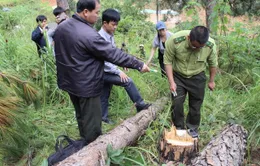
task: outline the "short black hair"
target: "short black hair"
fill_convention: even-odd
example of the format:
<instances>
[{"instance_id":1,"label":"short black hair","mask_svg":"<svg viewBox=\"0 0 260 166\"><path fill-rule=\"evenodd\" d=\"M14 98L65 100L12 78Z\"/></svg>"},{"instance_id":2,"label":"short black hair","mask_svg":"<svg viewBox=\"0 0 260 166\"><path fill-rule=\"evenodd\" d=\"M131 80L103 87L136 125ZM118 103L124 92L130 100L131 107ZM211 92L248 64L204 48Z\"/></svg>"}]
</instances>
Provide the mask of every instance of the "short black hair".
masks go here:
<instances>
[{"instance_id":1,"label":"short black hair","mask_svg":"<svg viewBox=\"0 0 260 166\"><path fill-rule=\"evenodd\" d=\"M36 17L36 21L38 24L39 21L42 22L45 20L47 20L47 17L43 15L39 15Z\"/></svg>"},{"instance_id":2,"label":"short black hair","mask_svg":"<svg viewBox=\"0 0 260 166\"><path fill-rule=\"evenodd\" d=\"M100 3L100 1L98 0L79 0L77 3L77 13L79 13L83 11L85 10L83 9L86 9L90 11L94 10L96 7L96 2Z\"/></svg>"},{"instance_id":3,"label":"short black hair","mask_svg":"<svg viewBox=\"0 0 260 166\"><path fill-rule=\"evenodd\" d=\"M62 13L66 11L61 7L57 7L53 10L53 14L56 16L57 16Z\"/></svg>"},{"instance_id":4,"label":"short black hair","mask_svg":"<svg viewBox=\"0 0 260 166\"><path fill-rule=\"evenodd\" d=\"M108 24L110 21L119 22L120 20L120 16L119 12L114 9L110 8L108 10L107 8L104 12L103 10L102 17L102 24L105 20Z\"/></svg>"},{"instance_id":5,"label":"short black hair","mask_svg":"<svg viewBox=\"0 0 260 166\"><path fill-rule=\"evenodd\" d=\"M193 28L190 33L190 41L196 41L201 44L205 44L208 41L209 37L209 31L206 27L202 26L197 26Z\"/></svg>"}]
</instances>

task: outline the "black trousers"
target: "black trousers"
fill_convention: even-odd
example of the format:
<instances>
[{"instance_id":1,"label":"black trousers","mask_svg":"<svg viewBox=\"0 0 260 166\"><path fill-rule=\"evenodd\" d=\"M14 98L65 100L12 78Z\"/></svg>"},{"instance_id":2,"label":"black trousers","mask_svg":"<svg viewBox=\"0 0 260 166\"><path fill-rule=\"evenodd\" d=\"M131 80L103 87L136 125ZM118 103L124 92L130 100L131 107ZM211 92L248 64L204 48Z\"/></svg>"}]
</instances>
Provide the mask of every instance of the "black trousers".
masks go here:
<instances>
[{"instance_id":1,"label":"black trousers","mask_svg":"<svg viewBox=\"0 0 260 166\"><path fill-rule=\"evenodd\" d=\"M173 101L172 114L172 120L174 124L177 128L184 129L185 129L184 120L184 104L186 96L188 93L189 105L189 111L186 120L186 127L189 129L195 129L199 127L200 121L200 109L204 99L206 81L206 77L204 72L198 73L200 74L195 75L190 78L186 78L175 72L174 73L174 80L177 86L177 96L175 97L172 96Z\"/></svg>"},{"instance_id":2,"label":"black trousers","mask_svg":"<svg viewBox=\"0 0 260 166\"><path fill-rule=\"evenodd\" d=\"M95 140L98 136L102 134L101 125L102 125L101 114L101 107L100 96L91 98L78 97L69 93L70 98L74 106L76 113L76 117L77 119L80 136L84 138L87 144Z\"/></svg>"},{"instance_id":3,"label":"black trousers","mask_svg":"<svg viewBox=\"0 0 260 166\"><path fill-rule=\"evenodd\" d=\"M159 49L158 52L158 57L161 71L161 75L162 77L166 77L165 67L163 58L164 54L161 53Z\"/></svg>"}]
</instances>

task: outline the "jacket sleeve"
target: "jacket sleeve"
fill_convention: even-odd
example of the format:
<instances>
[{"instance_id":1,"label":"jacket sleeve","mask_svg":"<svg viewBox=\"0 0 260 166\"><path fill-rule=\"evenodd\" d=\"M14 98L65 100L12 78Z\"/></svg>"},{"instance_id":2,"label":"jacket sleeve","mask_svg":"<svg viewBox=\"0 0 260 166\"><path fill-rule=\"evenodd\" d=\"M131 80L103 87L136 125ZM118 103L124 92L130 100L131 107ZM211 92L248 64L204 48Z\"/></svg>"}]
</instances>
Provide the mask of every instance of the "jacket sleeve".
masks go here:
<instances>
[{"instance_id":1,"label":"jacket sleeve","mask_svg":"<svg viewBox=\"0 0 260 166\"><path fill-rule=\"evenodd\" d=\"M119 68L115 65L109 62L107 62L105 61L104 71L108 73L110 73L114 74L119 75L121 71L119 70L121 69L117 69Z\"/></svg>"},{"instance_id":2,"label":"jacket sleeve","mask_svg":"<svg viewBox=\"0 0 260 166\"><path fill-rule=\"evenodd\" d=\"M100 35L96 35L93 39L92 37L93 40L89 39L87 39L86 46L91 50L89 51L93 52L95 57L102 60L110 62L119 66L124 67L136 69L140 71L142 68L144 64L143 62L138 60L133 56L130 55L126 53L120 49L112 46L110 42L105 41Z\"/></svg>"},{"instance_id":3,"label":"jacket sleeve","mask_svg":"<svg viewBox=\"0 0 260 166\"><path fill-rule=\"evenodd\" d=\"M32 33L31 38L32 40L36 42L36 41L40 40L43 35L41 32L41 30L37 27Z\"/></svg>"}]
</instances>

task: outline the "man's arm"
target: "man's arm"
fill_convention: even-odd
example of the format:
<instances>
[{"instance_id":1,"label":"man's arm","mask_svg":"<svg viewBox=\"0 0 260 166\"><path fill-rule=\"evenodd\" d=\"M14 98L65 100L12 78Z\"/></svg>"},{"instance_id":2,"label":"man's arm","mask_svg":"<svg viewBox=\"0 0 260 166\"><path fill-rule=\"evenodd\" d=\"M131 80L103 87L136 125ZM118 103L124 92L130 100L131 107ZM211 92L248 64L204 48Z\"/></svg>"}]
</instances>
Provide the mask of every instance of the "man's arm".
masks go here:
<instances>
[{"instance_id":1,"label":"man's arm","mask_svg":"<svg viewBox=\"0 0 260 166\"><path fill-rule=\"evenodd\" d=\"M177 87L175 83L173 75L174 73L173 72L172 65L170 64L165 64L166 76L167 74L170 89L171 93L173 90L175 92L177 88Z\"/></svg>"},{"instance_id":2,"label":"man's arm","mask_svg":"<svg viewBox=\"0 0 260 166\"><path fill-rule=\"evenodd\" d=\"M214 81L217 69L215 68L217 67L209 67L210 79L209 78L208 88L213 91L215 87L215 82Z\"/></svg>"},{"instance_id":3,"label":"man's arm","mask_svg":"<svg viewBox=\"0 0 260 166\"><path fill-rule=\"evenodd\" d=\"M150 56L146 64L149 65L151 61L154 56L155 50L156 52L156 47L153 47L151 50Z\"/></svg>"},{"instance_id":4,"label":"man's arm","mask_svg":"<svg viewBox=\"0 0 260 166\"><path fill-rule=\"evenodd\" d=\"M215 87L215 83L214 81L217 69L218 64L217 51L215 41L212 39L210 39L210 43L211 42L214 44L211 52L209 57L207 61L209 66L209 72L210 76L208 86L209 89L213 91Z\"/></svg>"},{"instance_id":5,"label":"man's arm","mask_svg":"<svg viewBox=\"0 0 260 166\"><path fill-rule=\"evenodd\" d=\"M164 54L164 62L165 66L166 74L168 78L169 86L171 92L175 92L177 88L177 87L174 80L173 65L173 63L176 63L175 56L175 47L173 42L173 38L172 40L171 38L167 40L165 46L166 46Z\"/></svg>"},{"instance_id":6,"label":"man's arm","mask_svg":"<svg viewBox=\"0 0 260 166\"><path fill-rule=\"evenodd\" d=\"M149 72L150 70L148 66L141 61L136 59L135 57L128 54L118 48L114 47L108 42L103 39L104 38L99 35L97 35L91 39L93 39L94 40L87 39L86 41L88 42L85 44L89 46L87 48L92 52L95 57L112 63L122 67L126 67L136 69L142 72Z\"/></svg>"}]
</instances>

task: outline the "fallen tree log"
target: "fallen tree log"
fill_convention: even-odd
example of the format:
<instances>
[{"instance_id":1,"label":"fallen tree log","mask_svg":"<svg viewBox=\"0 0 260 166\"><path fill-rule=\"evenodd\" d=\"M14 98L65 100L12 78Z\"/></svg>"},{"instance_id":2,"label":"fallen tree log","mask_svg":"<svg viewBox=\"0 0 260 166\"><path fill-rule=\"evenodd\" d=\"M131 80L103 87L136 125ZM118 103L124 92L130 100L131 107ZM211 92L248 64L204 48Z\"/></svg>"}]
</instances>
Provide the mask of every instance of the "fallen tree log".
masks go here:
<instances>
[{"instance_id":1,"label":"fallen tree log","mask_svg":"<svg viewBox=\"0 0 260 166\"><path fill-rule=\"evenodd\" d=\"M238 166L242 165L245 156L246 150L247 136L247 132L242 126L235 124L225 127L224 129L221 133L209 142L209 143L197 157L191 161L191 165L194 166L219 166L217 165L226 166Z\"/></svg>"},{"instance_id":2,"label":"fallen tree log","mask_svg":"<svg viewBox=\"0 0 260 166\"><path fill-rule=\"evenodd\" d=\"M94 141L76 153L70 156L58 164L58 166L94 166L105 165L104 161L107 156L107 148L108 144L112 145L113 149L118 149L123 148L135 142L140 136L144 134L148 126L157 116L159 112L163 110L164 107L170 99L165 97L163 97L155 102L149 109L141 111L134 116L124 121L124 122L108 133L100 136Z\"/></svg>"}]
</instances>

